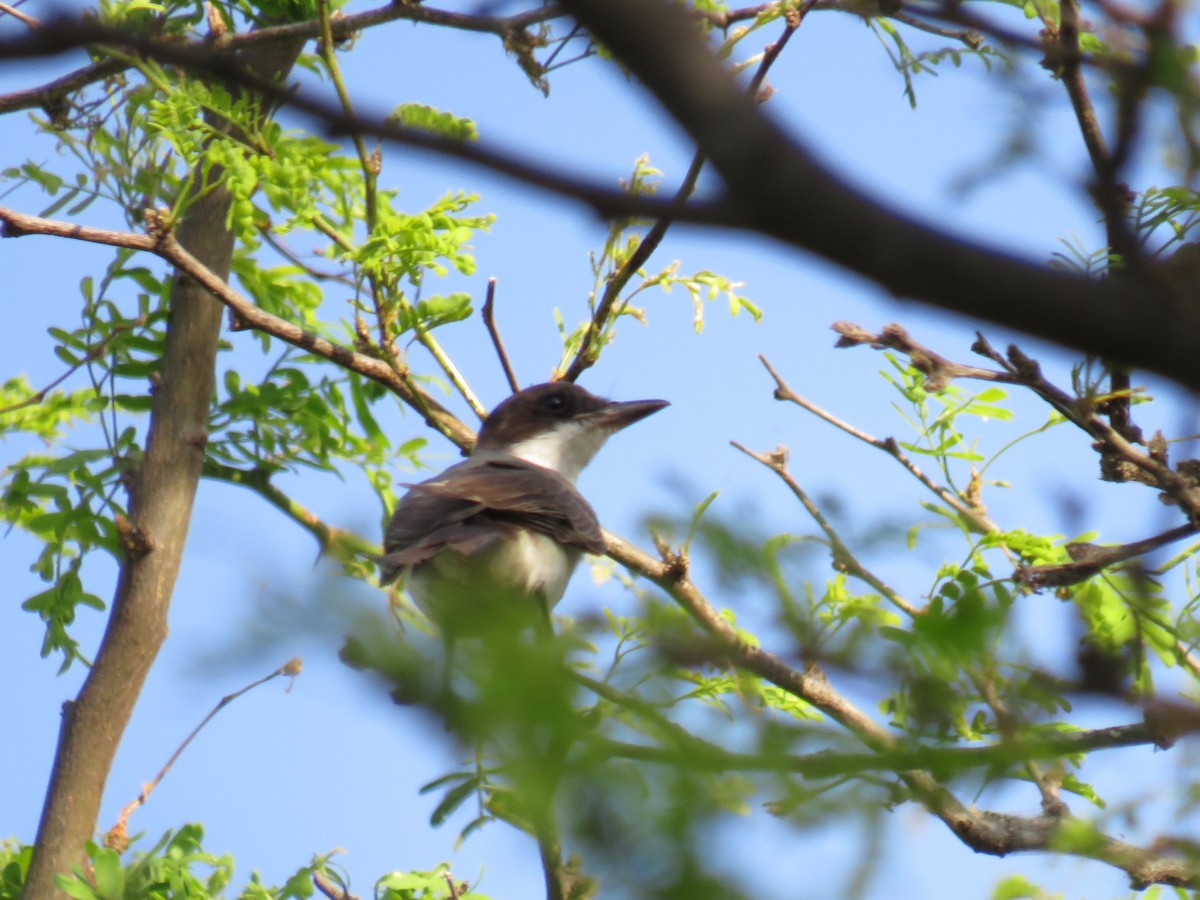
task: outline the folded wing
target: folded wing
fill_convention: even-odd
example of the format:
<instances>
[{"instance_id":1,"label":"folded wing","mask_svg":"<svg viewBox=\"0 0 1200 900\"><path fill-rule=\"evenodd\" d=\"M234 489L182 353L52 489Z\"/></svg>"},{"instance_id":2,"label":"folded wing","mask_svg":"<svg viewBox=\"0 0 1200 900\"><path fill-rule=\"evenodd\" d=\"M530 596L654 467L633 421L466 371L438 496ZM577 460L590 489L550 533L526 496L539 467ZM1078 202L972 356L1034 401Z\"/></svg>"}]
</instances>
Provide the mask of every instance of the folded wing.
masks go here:
<instances>
[{"instance_id":1,"label":"folded wing","mask_svg":"<svg viewBox=\"0 0 1200 900\"><path fill-rule=\"evenodd\" d=\"M562 544L591 553L603 553L605 547L598 520L591 507L570 482L554 471L513 458L468 460L427 481L414 485L398 504L385 534L385 556L380 560L381 580L385 584L395 579L403 568L419 565L446 549L468 556L484 549L500 537L505 528L525 528L548 535Z\"/></svg>"}]
</instances>

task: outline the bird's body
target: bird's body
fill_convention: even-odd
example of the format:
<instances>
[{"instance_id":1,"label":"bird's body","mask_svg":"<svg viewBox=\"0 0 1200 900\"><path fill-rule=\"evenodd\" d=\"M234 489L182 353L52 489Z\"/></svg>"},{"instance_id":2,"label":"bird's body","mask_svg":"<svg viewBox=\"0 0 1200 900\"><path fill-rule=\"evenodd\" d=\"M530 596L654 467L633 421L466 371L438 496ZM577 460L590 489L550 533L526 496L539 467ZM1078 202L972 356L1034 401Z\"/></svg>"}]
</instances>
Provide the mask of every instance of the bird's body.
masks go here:
<instances>
[{"instance_id":1,"label":"bird's body","mask_svg":"<svg viewBox=\"0 0 1200 900\"><path fill-rule=\"evenodd\" d=\"M667 405L663 401L610 402L572 384L560 382L532 387L513 395L490 415L482 428L474 456L411 488L398 504L385 534L380 580L386 583L403 576L410 593L426 613L447 632L458 633L547 621L550 609L561 599L582 553L604 553L604 544L597 516L573 484L582 469L613 432Z\"/></svg>"}]
</instances>

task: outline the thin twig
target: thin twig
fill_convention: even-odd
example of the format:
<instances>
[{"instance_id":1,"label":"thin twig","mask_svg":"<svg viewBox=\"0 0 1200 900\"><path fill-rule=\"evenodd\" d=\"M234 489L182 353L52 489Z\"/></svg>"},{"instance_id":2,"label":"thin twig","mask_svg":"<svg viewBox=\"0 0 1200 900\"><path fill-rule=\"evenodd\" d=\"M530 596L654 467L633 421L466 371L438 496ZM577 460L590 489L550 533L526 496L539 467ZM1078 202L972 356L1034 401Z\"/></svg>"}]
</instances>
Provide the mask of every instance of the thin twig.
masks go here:
<instances>
[{"instance_id":1,"label":"thin twig","mask_svg":"<svg viewBox=\"0 0 1200 900\"><path fill-rule=\"evenodd\" d=\"M49 393L61 384L77 371L104 355L110 342L118 335L130 330L134 325L116 325L109 334L96 343L88 347L84 356L45 386L24 399L5 407L0 407L0 415L9 414L18 410L41 403Z\"/></svg>"},{"instance_id":2,"label":"thin twig","mask_svg":"<svg viewBox=\"0 0 1200 900\"><path fill-rule=\"evenodd\" d=\"M622 266L610 276L581 338L580 345L571 361L558 377L567 381L575 381L598 357L596 343L609 323L621 293L635 274L642 269L656 250L675 221L674 217L667 215L659 218L641 240ZM805 15L815 4L816 0L808 0L802 8L787 12L785 28L778 40L767 47L747 91L757 97L767 73L801 23ZM704 153L696 152L674 196L675 203L681 205L691 197L704 165Z\"/></svg>"},{"instance_id":3,"label":"thin twig","mask_svg":"<svg viewBox=\"0 0 1200 900\"><path fill-rule=\"evenodd\" d=\"M374 559L381 555L383 548L351 531L330 525L271 482L270 473L262 469L245 470L206 459L201 475L209 479L247 488L257 494L287 517L310 533L316 539L322 553L328 553L341 562L356 557L363 559Z\"/></svg>"},{"instance_id":4,"label":"thin twig","mask_svg":"<svg viewBox=\"0 0 1200 900\"><path fill-rule=\"evenodd\" d=\"M1194 523L1186 523L1146 539L1113 546L1105 546L1084 542L1066 544L1066 549L1072 560L1070 563L1051 565L1019 566L1013 577L1017 582L1037 590L1049 587L1061 587L1079 583L1118 563L1144 555L1166 545L1195 534L1200 530Z\"/></svg>"},{"instance_id":5,"label":"thin twig","mask_svg":"<svg viewBox=\"0 0 1200 900\"><path fill-rule=\"evenodd\" d=\"M353 279L341 272L327 272L316 268L302 258L297 252L293 250L269 227L259 228L259 233L263 238L273 249L315 281L328 281L337 283L352 289L354 285Z\"/></svg>"},{"instance_id":6,"label":"thin twig","mask_svg":"<svg viewBox=\"0 0 1200 900\"><path fill-rule=\"evenodd\" d=\"M1019 735L1022 722L1008 707L997 691L994 680L986 674L979 672L972 666L968 668L968 675L974 687L994 714L1002 738L1008 743ZM1043 772L1042 768L1029 756L1020 756L1020 761L1027 774L1038 789L1041 797L1043 815L1059 817L1069 814L1069 808L1061 798L1059 791L1059 781Z\"/></svg>"},{"instance_id":7,"label":"thin twig","mask_svg":"<svg viewBox=\"0 0 1200 900\"><path fill-rule=\"evenodd\" d=\"M331 0L317 0L318 14L321 27L321 37L318 45L321 57L332 82L341 108L346 115L355 116L354 105L336 57L337 49L332 28ZM363 181L366 239L373 239L378 222L376 185L380 162L379 158L369 153L363 135L356 133L350 135L358 159ZM385 313L382 289L374 273L368 272L366 276L379 331L379 346L382 351L389 354L393 352Z\"/></svg>"},{"instance_id":8,"label":"thin twig","mask_svg":"<svg viewBox=\"0 0 1200 900\"><path fill-rule=\"evenodd\" d=\"M413 331L417 341L429 352L452 384L481 421L487 417L488 410L470 386L461 372L449 355L420 319L415 305L408 304L413 318Z\"/></svg>"},{"instance_id":9,"label":"thin twig","mask_svg":"<svg viewBox=\"0 0 1200 900\"><path fill-rule=\"evenodd\" d=\"M1137 111L1141 107L1140 98L1128 98L1130 84L1145 79L1129 78L1118 81L1123 88L1119 93L1122 126L1116 152L1110 152L1089 94L1080 62L1080 25L1078 0L1063 0L1060 6L1059 44L1063 50L1060 68L1061 79L1068 93L1095 176L1093 197L1104 218L1107 244L1110 254L1120 254L1123 269L1144 276L1146 268L1138 241L1129 224L1131 194L1127 186L1120 182L1121 171L1136 133ZM1113 427L1130 440L1139 440L1141 435L1130 416L1130 375L1123 366L1114 363L1110 377L1111 399L1106 406L1106 412Z\"/></svg>"},{"instance_id":10,"label":"thin twig","mask_svg":"<svg viewBox=\"0 0 1200 900\"><path fill-rule=\"evenodd\" d=\"M346 889L338 885L320 870L313 873L313 880L315 887L331 900L360 900L360 898L352 894Z\"/></svg>"},{"instance_id":11,"label":"thin twig","mask_svg":"<svg viewBox=\"0 0 1200 900\"><path fill-rule=\"evenodd\" d=\"M824 750L801 754L742 753L710 745L694 747L664 747L624 742L592 734L582 736L591 750L599 756L606 755L706 771L795 773L807 779L827 779L877 772L901 772L925 769L947 779L977 768L998 771L1033 760L1051 761L1078 754L1143 746L1163 747L1182 736L1200 733L1200 721L1193 715L1167 737L1160 735L1157 726L1146 721L1079 732L1048 732L1035 738L1007 738L987 746L951 747L940 745L917 746L907 745L867 752Z\"/></svg>"},{"instance_id":12,"label":"thin twig","mask_svg":"<svg viewBox=\"0 0 1200 900\"><path fill-rule=\"evenodd\" d=\"M782 447L771 453L758 453L750 450L736 441L730 441L732 446L759 462L775 473L788 487L826 535L830 543L835 569L848 574L864 582L880 593L888 601L911 617L921 616L921 610L876 576L859 561L808 495L787 469L787 452Z\"/></svg>"},{"instance_id":13,"label":"thin twig","mask_svg":"<svg viewBox=\"0 0 1200 900\"><path fill-rule=\"evenodd\" d=\"M516 393L520 391L520 385L507 353L497 325L495 320L494 305L496 278L490 277L488 281L485 301L482 308L482 317L509 385L512 392Z\"/></svg>"},{"instance_id":14,"label":"thin twig","mask_svg":"<svg viewBox=\"0 0 1200 900\"><path fill-rule=\"evenodd\" d=\"M6 14L15 18L31 28L39 28L43 24L37 19L24 13L8 3L0 2L0 13Z\"/></svg>"},{"instance_id":15,"label":"thin twig","mask_svg":"<svg viewBox=\"0 0 1200 900\"><path fill-rule=\"evenodd\" d=\"M948 488L935 482L918 467L902 450L894 438L879 439L842 420L798 394L788 385L765 357L760 355L760 360L776 382L775 399L793 403L821 418L853 437L889 454L922 484L956 512L972 529L985 534L999 532L999 527L990 517L984 507L967 503Z\"/></svg>"},{"instance_id":16,"label":"thin twig","mask_svg":"<svg viewBox=\"0 0 1200 900\"><path fill-rule=\"evenodd\" d=\"M297 657L292 659L268 675L249 684L237 691L222 698L216 705L191 732L178 747L154 778L143 786L139 796L125 806L120 813L117 821L105 835L105 845L118 848L122 851L127 844L127 825L129 817L136 809L145 804L152 792L168 773L174 764L197 735L223 708L249 691L280 676L286 676L294 678L302 672L302 660Z\"/></svg>"}]
</instances>

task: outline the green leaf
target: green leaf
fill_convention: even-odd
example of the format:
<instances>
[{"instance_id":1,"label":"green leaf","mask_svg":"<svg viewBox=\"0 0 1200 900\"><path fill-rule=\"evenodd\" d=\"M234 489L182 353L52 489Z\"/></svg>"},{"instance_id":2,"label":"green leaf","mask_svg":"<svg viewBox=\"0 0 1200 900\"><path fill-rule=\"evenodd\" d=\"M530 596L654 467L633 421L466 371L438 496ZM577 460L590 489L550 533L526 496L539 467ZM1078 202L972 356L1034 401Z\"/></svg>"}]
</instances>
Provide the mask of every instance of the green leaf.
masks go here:
<instances>
[{"instance_id":1,"label":"green leaf","mask_svg":"<svg viewBox=\"0 0 1200 900\"><path fill-rule=\"evenodd\" d=\"M476 794L479 789L479 784L473 777L448 790L430 816L430 823L435 827L442 825L465 801Z\"/></svg>"},{"instance_id":2,"label":"green leaf","mask_svg":"<svg viewBox=\"0 0 1200 900\"><path fill-rule=\"evenodd\" d=\"M388 118L405 126L430 131L443 136L460 140L477 140L478 130L475 122L470 119L458 117L451 114L420 103L404 103L397 107Z\"/></svg>"},{"instance_id":3,"label":"green leaf","mask_svg":"<svg viewBox=\"0 0 1200 900\"><path fill-rule=\"evenodd\" d=\"M123 900L125 888L125 873L121 864L119 855L114 849L106 847L99 847L92 859L92 867L97 893L105 900Z\"/></svg>"}]
</instances>

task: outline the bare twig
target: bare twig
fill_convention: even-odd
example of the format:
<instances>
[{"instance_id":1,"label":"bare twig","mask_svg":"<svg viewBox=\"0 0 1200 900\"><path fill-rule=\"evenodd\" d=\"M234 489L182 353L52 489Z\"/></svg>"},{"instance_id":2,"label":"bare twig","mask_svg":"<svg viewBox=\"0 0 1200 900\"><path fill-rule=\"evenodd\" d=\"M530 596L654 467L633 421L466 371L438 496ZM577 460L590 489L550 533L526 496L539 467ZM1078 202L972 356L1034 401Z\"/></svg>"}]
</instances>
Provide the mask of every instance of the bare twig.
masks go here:
<instances>
[{"instance_id":1,"label":"bare twig","mask_svg":"<svg viewBox=\"0 0 1200 900\"><path fill-rule=\"evenodd\" d=\"M779 448L770 453L759 453L750 450L736 441L730 441L732 446L764 465L778 476L788 487L825 534L829 541L832 552L834 568L864 582L880 593L888 601L911 617L916 617L921 614L921 610L876 576L860 562L808 495L787 469L787 452L785 448Z\"/></svg>"},{"instance_id":2,"label":"bare twig","mask_svg":"<svg viewBox=\"0 0 1200 900\"><path fill-rule=\"evenodd\" d=\"M959 42L973 50L977 50L984 45L984 34L972 28L964 28L950 27L927 21L910 14L902 7L893 12L888 16L915 29Z\"/></svg>"},{"instance_id":3,"label":"bare twig","mask_svg":"<svg viewBox=\"0 0 1200 900\"><path fill-rule=\"evenodd\" d=\"M967 502L950 489L937 483L927 475L902 451L894 438L879 439L842 420L798 394L788 385L765 357L760 355L760 360L776 382L775 399L791 402L821 418L855 438L889 454L922 484L958 514L969 527L981 533L992 533L1000 530L998 525L992 520L983 506Z\"/></svg>"},{"instance_id":4,"label":"bare twig","mask_svg":"<svg viewBox=\"0 0 1200 900\"><path fill-rule=\"evenodd\" d=\"M297 657L292 659L268 675L245 686L237 691L222 698L216 705L187 736L151 781L143 785L140 795L123 808L116 822L105 835L105 846L113 847L122 853L128 844L127 827L129 818L136 809L145 804L152 792L167 774L191 742L208 723L226 706L251 690L280 676L286 676L293 679L302 672L303 665L301 659Z\"/></svg>"},{"instance_id":5,"label":"bare twig","mask_svg":"<svg viewBox=\"0 0 1200 900\"><path fill-rule=\"evenodd\" d=\"M874 349L894 349L907 355L915 368L926 375L925 390L935 393L944 390L954 378L968 378L1006 383L1013 383L1017 380L1010 372L989 370L953 362L912 339L906 330L899 324L886 325L879 333L873 333L851 322L836 322L830 327L841 336L835 345L838 349L868 344Z\"/></svg>"},{"instance_id":6,"label":"bare twig","mask_svg":"<svg viewBox=\"0 0 1200 900\"><path fill-rule=\"evenodd\" d=\"M348 890L341 887L321 871L317 871L313 873L313 880L315 887L330 900L361 900L355 895L351 894Z\"/></svg>"},{"instance_id":7,"label":"bare twig","mask_svg":"<svg viewBox=\"0 0 1200 900\"><path fill-rule=\"evenodd\" d=\"M36 28L41 27L42 23L37 19L21 11L14 6L8 3L0 2L0 13L6 14L15 18L24 24L32 28Z\"/></svg>"},{"instance_id":8,"label":"bare twig","mask_svg":"<svg viewBox=\"0 0 1200 900\"><path fill-rule=\"evenodd\" d=\"M486 298L482 308L482 317L512 393L520 392L520 385L507 353L497 325L495 319L495 309L494 304L496 283L496 279L493 277L488 279Z\"/></svg>"}]
</instances>

